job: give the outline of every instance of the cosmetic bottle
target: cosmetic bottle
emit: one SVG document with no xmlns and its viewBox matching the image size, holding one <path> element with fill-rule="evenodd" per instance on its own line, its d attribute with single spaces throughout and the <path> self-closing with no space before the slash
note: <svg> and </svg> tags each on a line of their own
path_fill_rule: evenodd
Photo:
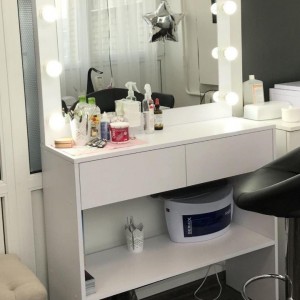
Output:
<svg viewBox="0 0 300 300">
<path fill-rule="evenodd" d="M 96 104 L 95 98 L 94 97 L 90 97 L 91 98 L 88 98 L 89 109 L 88 107 L 89 125 L 88 127 L 89 131 L 89 136 L 90 140 L 97 138 L 101 138 L 100 123 L 101 117 L 101 113 L 100 109 Z"/>
<path fill-rule="evenodd" d="M 255 79 L 255 75 L 250 75 L 248 80 L 243 83 L 243 89 L 244 105 L 251 104 L 257 104 L 264 103 L 264 95 L 263 82 L 260 80 Z"/>
<path fill-rule="evenodd" d="M 145 87 L 145 91 L 146 91 L 144 100 L 143 100 L 142 104 L 143 108 L 144 120 L 144 128 L 146 133 L 149 134 L 154 133 L 154 103 L 151 97 L 151 86 L 148 84 L 146 84 Z"/>
<path fill-rule="evenodd" d="M 105 111 L 102 115 L 101 122 L 100 121 L 101 133 L 101 138 L 108 141 L 109 139 L 110 141 L 110 138 L 109 119 L 106 112 Z"/>
<path fill-rule="evenodd" d="M 160 105 L 159 100 L 157 97 L 155 100 L 154 117 L 154 126 L 155 130 L 162 130 L 163 128 L 163 112 L 160 108 Z"/>
</svg>

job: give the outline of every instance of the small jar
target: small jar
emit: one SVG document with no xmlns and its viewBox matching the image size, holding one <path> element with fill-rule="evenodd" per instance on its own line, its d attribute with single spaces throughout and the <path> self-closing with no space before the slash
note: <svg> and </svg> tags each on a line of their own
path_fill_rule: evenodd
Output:
<svg viewBox="0 0 300 300">
<path fill-rule="evenodd" d="M 114 123 L 110 123 L 110 132 L 111 142 L 114 143 L 125 143 L 129 141 L 129 123 L 127 122 L 112 122 Z"/>
</svg>

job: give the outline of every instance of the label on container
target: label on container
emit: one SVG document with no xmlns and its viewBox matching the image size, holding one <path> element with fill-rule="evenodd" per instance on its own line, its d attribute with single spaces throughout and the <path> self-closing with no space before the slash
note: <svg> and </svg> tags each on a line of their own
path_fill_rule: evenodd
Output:
<svg viewBox="0 0 300 300">
<path fill-rule="evenodd" d="M 194 215 L 182 215 L 183 223 L 184 237 L 193 237 L 205 235 L 214 233 L 219 231 L 227 227 L 231 222 L 231 205 L 229 205 L 222 209 L 215 211 L 207 213 Z"/>
<path fill-rule="evenodd" d="M 112 128 L 112 127 L 110 128 L 111 132 L 110 137 L 111 135 L 111 142 L 114 143 L 121 143 L 128 142 L 129 138 L 129 132 L 128 127 L 124 128 Z"/>
<path fill-rule="evenodd" d="M 100 115 L 96 114 L 97 115 L 91 115 L 90 118 L 90 136 L 92 138 L 100 137 Z"/>
<path fill-rule="evenodd" d="M 154 124 L 155 128 L 163 128 L 163 115 L 161 114 L 154 114 Z"/>
<path fill-rule="evenodd" d="M 110 140 L 109 126 L 109 122 L 101 122 L 101 138 L 106 140 Z"/>
<path fill-rule="evenodd" d="M 252 88 L 253 98 L 253 104 L 264 103 L 264 94 L 263 85 L 261 84 L 253 84 Z"/>
</svg>

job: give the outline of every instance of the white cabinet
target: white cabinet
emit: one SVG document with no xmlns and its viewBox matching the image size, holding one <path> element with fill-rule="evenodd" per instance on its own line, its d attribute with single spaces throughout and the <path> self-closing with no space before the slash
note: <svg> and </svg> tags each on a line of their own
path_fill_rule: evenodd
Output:
<svg viewBox="0 0 300 300">
<path fill-rule="evenodd" d="M 140 137 L 145 139 L 145 143 L 138 146 L 114 150 L 102 149 L 85 155 L 73 156 L 66 150 L 57 150 L 47 146 L 43 150 L 43 173 L 47 251 L 49 275 L 49 292 L 51 300 L 62 300 L 81 299 L 96 300 L 149 284 L 226 260 L 228 264 L 229 285 L 240 290 L 243 279 L 264 272 L 277 272 L 276 259 L 275 218 L 265 217 L 235 209 L 234 219 L 229 231 L 219 238 L 204 242 L 187 244 L 174 243 L 170 241 L 168 235 L 164 234 L 146 239 L 143 252 L 137 255 L 130 253 L 124 245 L 92 254 L 85 254 L 84 241 L 85 229 L 83 225 L 83 212 L 99 209 L 103 210 L 108 205 L 125 205 L 135 198 L 164 191 L 249 172 L 273 160 L 273 127 L 243 120 L 235 120 L 236 128 L 229 131 L 224 129 L 233 120 L 229 118 L 221 121 L 202 122 L 171 127 L 156 135 Z M 96 294 L 85 296 L 84 269 L 86 269 L 96 278 Z M 268 300 L 276 299 L 275 284 L 271 284 L 270 288 L 264 296 Z M 250 296 L 255 297 L 259 294 L 255 292 Z M 235 277 L 232 270 L 239 272 Z M 109 220 L 111 215 L 103 216 Z M 96 233 L 95 238 L 102 239 Z M 239 268 L 243 262 L 243 269 Z"/>
</svg>

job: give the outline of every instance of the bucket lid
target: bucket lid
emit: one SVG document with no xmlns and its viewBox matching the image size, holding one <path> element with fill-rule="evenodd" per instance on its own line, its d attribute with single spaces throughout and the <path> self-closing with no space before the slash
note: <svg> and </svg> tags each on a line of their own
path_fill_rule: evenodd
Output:
<svg viewBox="0 0 300 300">
<path fill-rule="evenodd" d="M 165 200 L 174 201 L 172 202 L 188 203 L 192 204 L 201 202 L 202 203 L 207 203 L 216 201 L 222 199 L 228 195 L 232 191 L 232 187 L 226 179 L 215 181 L 183 188 L 174 190 L 167 192 L 161 194 L 160 196 Z"/>
</svg>

